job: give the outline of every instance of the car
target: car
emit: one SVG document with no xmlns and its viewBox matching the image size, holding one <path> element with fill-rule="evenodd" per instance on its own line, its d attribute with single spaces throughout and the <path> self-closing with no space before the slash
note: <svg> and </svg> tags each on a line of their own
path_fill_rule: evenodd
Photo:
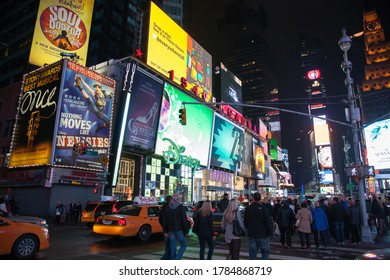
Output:
<svg viewBox="0 0 390 280">
<path fill-rule="evenodd" d="M 94 202 L 88 202 L 85 208 L 82 212 L 81 218 L 81 222 L 88 226 L 91 229 L 95 221 L 95 212 L 96 208 L 100 205 L 101 202 L 97 202 L 93 201 Z"/>
<path fill-rule="evenodd" d="M 28 222 L 13 221 L 5 217 L 0 216 L 0 255 L 5 255 L 12 254 L 15 258 L 20 259 L 31 259 L 39 251 L 45 250 L 49 248 L 49 230 L 45 227 L 34 223 Z"/>
<path fill-rule="evenodd" d="M 151 235 L 164 232 L 159 222 L 159 215 L 162 206 L 157 204 L 136 204 L 123 206 L 114 214 L 106 215 L 98 217 L 93 226 L 93 232 L 99 234 L 110 236 L 123 237 L 130 237 L 137 236 L 142 241 L 148 241 Z"/>
<path fill-rule="evenodd" d="M 201 208 L 203 204 L 204 201 L 202 200 L 200 201 L 198 201 L 193 208 L 193 212 L 195 212 Z M 211 201 L 212 205 L 212 208 L 214 213 L 218 211 L 218 205 L 219 201 Z"/>
<path fill-rule="evenodd" d="M 2 211 L 0 211 L 0 217 L 4 217 L 12 221 L 17 222 L 23 222 L 35 224 L 43 227 L 48 228 L 48 224 L 46 220 L 46 219 L 38 217 L 32 216 L 15 215 L 11 215 Z"/>
<path fill-rule="evenodd" d="M 94 217 L 95 222 L 96 220 L 99 216 L 108 215 L 114 213 L 116 213 L 120 208 L 124 206 L 133 204 L 133 201 L 129 200 L 108 200 L 110 201 L 106 201 L 102 202 L 96 207 Z"/>
</svg>

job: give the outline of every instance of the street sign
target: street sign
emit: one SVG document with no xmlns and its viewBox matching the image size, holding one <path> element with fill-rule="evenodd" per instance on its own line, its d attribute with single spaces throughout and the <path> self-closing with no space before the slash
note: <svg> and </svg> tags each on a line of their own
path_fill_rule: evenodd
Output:
<svg viewBox="0 0 390 280">
<path fill-rule="evenodd" d="M 358 167 L 356 166 L 349 166 L 347 167 L 346 168 L 346 176 L 349 177 L 358 177 Z"/>
<path fill-rule="evenodd" d="M 355 186 L 354 184 L 350 183 L 347 184 L 347 189 L 350 191 L 354 190 Z"/>
<path fill-rule="evenodd" d="M 363 176 L 366 177 L 374 177 L 375 175 L 375 170 L 374 166 L 363 166 Z"/>
</svg>

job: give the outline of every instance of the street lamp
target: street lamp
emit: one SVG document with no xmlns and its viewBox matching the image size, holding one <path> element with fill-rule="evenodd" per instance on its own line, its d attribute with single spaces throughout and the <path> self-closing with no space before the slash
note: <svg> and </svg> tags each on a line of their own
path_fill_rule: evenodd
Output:
<svg viewBox="0 0 390 280">
<path fill-rule="evenodd" d="M 348 56 L 347 54 L 352 44 L 351 36 L 346 35 L 346 30 L 344 27 L 342 30 L 342 36 L 338 43 L 342 51 L 344 52 L 343 57 L 344 59 L 341 65 L 342 70 L 346 73 L 346 77 L 345 84 L 348 90 L 348 103 L 350 107 L 349 111 L 353 135 L 353 139 L 354 153 L 356 161 L 357 169 L 359 170 L 358 179 L 358 188 L 362 221 L 362 242 L 367 243 L 373 243 L 370 229 L 368 225 L 368 220 L 365 199 L 364 187 L 362 178 L 362 165 L 359 142 L 358 131 L 359 131 L 357 122 L 360 120 L 360 112 L 356 105 L 354 93 L 353 88 L 353 80 L 351 77 L 350 73 L 352 70 L 352 63 L 348 60 Z"/>
</svg>

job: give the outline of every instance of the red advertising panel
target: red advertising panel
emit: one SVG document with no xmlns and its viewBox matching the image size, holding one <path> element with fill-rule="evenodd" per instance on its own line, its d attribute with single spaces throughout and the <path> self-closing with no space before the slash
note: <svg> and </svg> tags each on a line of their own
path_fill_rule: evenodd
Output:
<svg viewBox="0 0 390 280">
<path fill-rule="evenodd" d="M 114 97 L 115 81 L 109 78 L 80 65 L 69 60 L 65 60 L 64 71 L 64 79 L 62 88 L 61 103 L 56 138 L 56 149 L 54 159 L 54 164 L 58 166 L 69 166 L 102 171 L 106 165 L 110 145 L 111 133 L 111 127 Z"/>
<path fill-rule="evenodd" d="M 19 107 L 14 129 L 9 166 L 10 168 L 17 167 L 24 167 L 38 165 L 46 165 L 51 163 L 51 158 L 53 142 L 53 135 L 55 128 L 56 119 L 58 104 L 60 93 L 60 86 L 63 69 L 62 61 L 58 62 L 25 75 L 22 84 L 22 92 L 19 101 Z"/>
</svg>

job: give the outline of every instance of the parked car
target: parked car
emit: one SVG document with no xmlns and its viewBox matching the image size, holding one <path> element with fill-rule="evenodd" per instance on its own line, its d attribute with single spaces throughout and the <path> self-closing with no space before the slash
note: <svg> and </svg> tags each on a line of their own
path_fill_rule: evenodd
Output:
<svg viewBox="0 0 390 280">
<path fill-rule="evenodd" d="M 42 218 L 33 216 L 14 215 L 11 215 L 0 211 L 0 217 L 3 217 L 15 222 L 23 222 L 35 224 L 43 227 L 48 228 L 48 224 L 46 220 Z"/>
<path fill-rule="evenodd" d="M 0 216 L 0 255 L 5 255 L 12 254 L 15 258 L 20 259 L 29 259 L 33 257 L 37 252 L 49 248 L 49 230 L 45 227 L 29 222 L 20 222 L 13 221 L 5 217 Z"/>
<path fill-rule="evenodd" d="M 121 208 L 124 206 L 133 204 L 133 201 L 127 200 L 109 200 L 111 201 L 106 201 L 102 202 L 96 207 L 94 217 L 94 222 L 100 216 L 107 215 L 115 213 Z"/>
<path fill-rule="evenodd" d="M 100 205 L 101 202 L 97 202 L 93 201 L 95 202 L 88 202 L 85 208 L 82 212 L 81 219 L 82 223 L 83 223 L 89 227 L 92 228 L 93 225 L 95 221 L 95 212 L 96 208 Z"/>
</svg>

